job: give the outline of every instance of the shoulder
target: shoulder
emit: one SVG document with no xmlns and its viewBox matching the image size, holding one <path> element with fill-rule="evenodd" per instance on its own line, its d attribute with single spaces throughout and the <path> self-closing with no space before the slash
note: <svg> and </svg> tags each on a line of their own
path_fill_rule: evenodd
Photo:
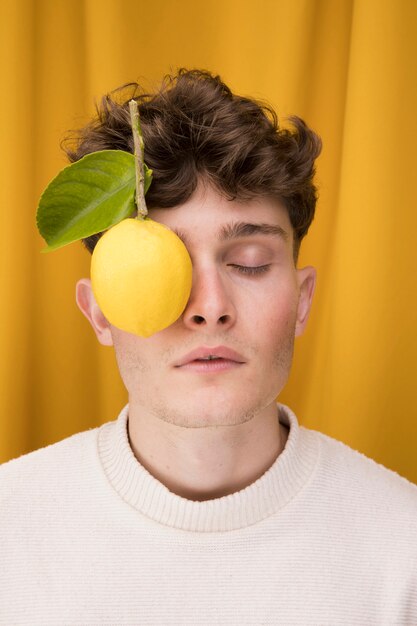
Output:
<svg viewBox="0 0 417 626">
<path fill-rule="evenodd" d="M 345 444 L 319 432 L 319 460 L 311 487 L 309 497 L 317 503 L 317 514 L 320 524 L 330 536 L 337 536 L 353 559 L 357 558 L 361 568 L 367 568 L 365 561 L 371 562 L 383 573 L 387 586 L 401 584 L 402 589 L 408 589 L 415 593 L 417 582 L 415 565 L 417 557 L 417 486 L 399 474 Z"/>
<path fill-rule="evenodd" d="M 362 506 L 363 510 L 382 515 L 385 520 L 388 516 L 393 524 L 397 520 L 406 524 L 411 523 L 417 529 L 417 485 L 411 482 L 404 477 L 344 443 L 329 436 L 315 431 L 320 441 L 320 479 L 324 489 L 336 490 L 341 497 L 345 496 L 351 498 Z"/>
<path fill-rule="evenodd" d="M 0 505 L 6 501 L 26 497 L 33 499 L 47 486 L 51 488 L 54 483 L 74 480 L 82 467 L 91 461 L 92 450 L 96 444 L 98 427 L 69 436 L 60 441 L 8 461 L 0 465 Z"/>
</svg>

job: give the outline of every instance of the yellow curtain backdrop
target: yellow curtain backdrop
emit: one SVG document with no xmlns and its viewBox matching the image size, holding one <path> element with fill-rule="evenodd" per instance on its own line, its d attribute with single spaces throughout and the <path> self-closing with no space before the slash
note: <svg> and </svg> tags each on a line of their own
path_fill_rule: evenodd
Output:
<svg viewBox="0 0 417 626">
<path fill-rule="evenodd" d="M 77 242 L 51 254 L 40 254 L 44 243 L 36 231 L 35 212 L 41 191 L 66 163 L 58 144 L 67 130 L 81 126 L 94 111 L 94 103 L 102 94 L 130 80 L 144 79 L 148 87 L 158 83 L 164 74 L 181 66 L 215 70 L 236 92 L 267 100 L 276 108 L 281 119 L 293 113 L 302 116 L 322 137 L 325 146 L 316 172 L 320 195 L 316 218 L 303 245 L 300 263 L 317 266 L 318 282 L 314 306 L 306 335 L 297 340 L 294 367 L 281 400 L 294 408 L 302 424 L 335 437 L 417 483 L 416 334 L 417 310 L 415 249 L 417 233 L 416 153 L 417 137 L 417 3 L 413 0 L 200 0 L 145 2 L 141 0 L 3 0 L 0 6 L 2 84 L 1 111 L 1 252 L 2 296 L 0 310 L 1 361 L 0 366 L 0 462 L 116 418 L 127 397 L 116 366 L 113 349 L 99 345 L 92 330 L 75 304 L 75 282 L 89 273 L 89 253 Z"/>
</svg>

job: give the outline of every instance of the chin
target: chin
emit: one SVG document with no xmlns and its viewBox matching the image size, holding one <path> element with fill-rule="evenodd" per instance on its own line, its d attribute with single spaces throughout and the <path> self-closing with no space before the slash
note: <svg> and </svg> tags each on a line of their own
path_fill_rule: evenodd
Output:
<svg viewBox="0 0 417 626">
<path fill-rule="evenodd" d="M 257 411 L 261 408 L 259 399 L 254 398 L 250 399 L 246 397 L 241 392 L 237 394 L 230 391 L 220 390 L 218 394 L 212 389 L 205 393 L 197 392 L 187 399 L 186 403 L 182 401 L 177 406 L 177 410 L 175 410 L 175 403 L 172 397 L 170 399 L 171 414 L 176 423 L 180 426 L 198 428 L 210 426 L 231 426 L 244 423 L 253 418 Z"/>
</svg>

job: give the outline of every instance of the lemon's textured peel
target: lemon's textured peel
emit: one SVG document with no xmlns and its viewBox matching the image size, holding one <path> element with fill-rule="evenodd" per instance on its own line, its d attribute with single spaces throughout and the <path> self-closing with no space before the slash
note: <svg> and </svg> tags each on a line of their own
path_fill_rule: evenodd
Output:
<svg viewBox="0 0 417 626">
<path fill-rule="evenodd" d="M 120 329 L 145 338 L 149 337 L 173 324 L 182 314 L 186 306 L 190 295 L 192 283 L 192 263 L 186 247 L 179 237 L 166 226 L 147 217 L 141 220 L 130 218 L 125 219 L 104 233 L 95 246 L 91 260 L 91 279 L 93 294 L 103 314 L 112 325 Z"/>
</svg>

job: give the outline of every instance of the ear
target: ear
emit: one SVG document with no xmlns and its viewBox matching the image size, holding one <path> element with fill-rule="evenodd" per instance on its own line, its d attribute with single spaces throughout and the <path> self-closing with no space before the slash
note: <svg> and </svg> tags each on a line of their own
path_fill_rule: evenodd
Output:
<svg viewBox="0 0 417 626">
<path fill-rule="evenodd" d="M 107 320 L 101 311 L 94 297 L 90 279 L 80 279 L 76 285 L 76 302 L 81 311 L 91 324 L 99 342 L 103 345 L 109 346 L 113 345 L 113 341 L 109 322 Z"/>
<path fill-rule="evenodd" d="M 297 270 L 297 277 L 299 288 L 299 298 L 297 310 L 297 316 L 295 336 L 300 336 L 304 331 L 306 326 L 310 311 L 314 292 L 316 283 L 316 270 L 312 267 L 308 266 Z"/>
</svg>

